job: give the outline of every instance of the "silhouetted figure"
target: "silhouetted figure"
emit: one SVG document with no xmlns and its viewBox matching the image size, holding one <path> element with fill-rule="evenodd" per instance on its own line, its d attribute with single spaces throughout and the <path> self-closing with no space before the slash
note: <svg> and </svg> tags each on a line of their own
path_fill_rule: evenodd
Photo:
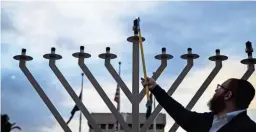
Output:
<svg viewBox="0 0 256 132">
<path fill-rule="evenodd" d="M 175 121 L 179 125 L 188 132 L 256 132 L 256 124 L 247 114 L 247 110 L 249 106 L 255 95 L 255 90 L 251 83 L 245 80 L 240 79 L 230 78 L 220 85 L 218 84 L 216 88 L 215 93 L 212 98 L 209 102 L 208 105 L 211 111 L 212 112 L 206 112 L 200 113 L 193 111 L 191 111 L 185 108 L 179 103 L 165 92 L 155 81 L 154 79 L 150 78 L 147 79 L 147 83 L 142 77 L 142 83 L 143 87 L 148 86 L 149 89 L 159 103 Z"/>
<path fill-rule="evenodd" d="M 21 129 L 19 126 L 15 126 L 16 123 L 12 123 L 12 125 L 9 121 L 9 116 L 7 114 L 3 114 L 2 116 L 1 114 L 1 132 L 11 132 L 11 130 L 16 129 L 22 130 Z"/>
</svg>

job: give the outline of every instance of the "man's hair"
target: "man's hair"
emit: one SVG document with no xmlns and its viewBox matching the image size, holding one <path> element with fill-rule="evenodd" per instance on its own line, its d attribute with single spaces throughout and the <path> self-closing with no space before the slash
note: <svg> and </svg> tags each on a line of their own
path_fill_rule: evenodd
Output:
<svg viewBox="0 0 256 132">
<path fill-rule="evenodd" d="M 247 109 L 249 106 L 255 95 L 255 90 L 252 84 L 246 80 L 240 79 L 233 78 L 229 79 L 232 83 L 234 81 L 236 85 L 234 90 L 233 93 L 235 97 L 235 104 L 237 109 Z"/>
</svg>

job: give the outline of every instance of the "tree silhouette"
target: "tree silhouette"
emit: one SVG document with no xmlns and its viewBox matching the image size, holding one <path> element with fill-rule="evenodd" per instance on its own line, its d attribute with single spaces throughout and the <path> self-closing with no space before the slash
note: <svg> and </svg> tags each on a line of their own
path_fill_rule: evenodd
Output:
<svg viewBox="0 0 256 132">
<path fill-rule="evenodd" d="M 11 132 L 11 130 L 16 129 L 22 130 L 21 129 L 19 126 L 15 126 L 16 123 L 10 123 L 9 120 L 9 116 L 7 114 L 3 114 L 2 116 L 1 114 L 1 132 Z"/>
</svg>

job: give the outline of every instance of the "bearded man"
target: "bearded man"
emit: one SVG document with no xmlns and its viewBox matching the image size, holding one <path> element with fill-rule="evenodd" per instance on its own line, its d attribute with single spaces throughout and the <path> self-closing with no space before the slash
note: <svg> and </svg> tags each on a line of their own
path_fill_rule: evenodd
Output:
<svg viewBox="0 0 256 132">
<path fill-rule="evenodd" d="M 209 102 L 208 105 L 211 112 L 197 113 L 199 112 L 190 111 L 185 108 L 179 103 L 171 97 L 156 83 L 154 79 L 148 77 L 146 82 L 142 77 L 142 82 L 141 82 L 144 87 L 147 86 L 156 99 L 159 103 L 175 121 L 179 125 L 188 132 L 256 132 L 256 123 L 252 120 L 250 118 L 247 114 L 247 109 L 249 106 L 255 95 L 255 90 L 251 83 L 245 80 L 233 78 L 230 78 L 220 85 L 218 83 L 215 93 Z"/>
</svg>

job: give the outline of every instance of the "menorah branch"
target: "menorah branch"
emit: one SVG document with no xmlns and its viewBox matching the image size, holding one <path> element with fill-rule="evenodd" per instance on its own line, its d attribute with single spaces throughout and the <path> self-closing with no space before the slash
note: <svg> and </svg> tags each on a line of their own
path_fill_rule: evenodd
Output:
<svg viewBox="0 0 256 132">
<path fill-rule="evenodd" d="M 222 67 L 222 66 L 221 62 L 217 62 L 217 65 L 216 66 L 204 82 L 194 96 L 191 100 L 189 104 L 188 104 L 186 108 L 190 110 L 191 110 L 196 103 L 204 92 L 209 85 L 215 77 L 219 72 Z"/>
<path fill-rule="evenodd" d="M 165 69 L 167 66 L 167 60 L 161 60 L 161 64 L 157 70 L 156 69 L 156 73 L 155 71 L 154 74 L 152 76 L 153 79 L 157 80 L 162 73 Z"/>
<path fill-rule="evenodd" d="M 157 80 L 167 66 L 167 60 L 169 60 L 173 58 L 173 56 L 169 54 L 166 54 L 166 49 L 164 46 L 162 49 L 162 53 L 158 55 L 155 56 L 155 59 L 160 60 L 161 60 L 161 64 L 156 71 L 156 73 L 155 71 L 152 77 L 154 80 Z M 146 93 L 146 89 L 144 87 L 140 93 L 139 101 L 141 102 L 144 97 Z"/>
<path fill-rule="evenodd" d="M 152 78 L 155 80 L 157 80 L 161 74 L 167 66 L 167 60 L 163 60 L 162 59 L 161 64 L 153 75 Z M 139 96 L 139 102 L 140 100 L 140 103 L 146 94 L 146 90 L 147 89 L 143 88 L 140 93 Z"/>
<path fill-rule="evenodd" d="M 193 59 L 188 59 L 187 62 L 187 64 L 184 69 L 177 78 L 167 92 L 169 96 L 173 96 L 172 95 L 176 90 L 181 83 L 187 75 L 192 68 L 193 66 Z"/>
<path fill-rule="evenodd" d="M 84 63 L 84 59 L 83 58 L 79 58 L 79 65 L 82 70 L 87 77 L 98 93 L 102 98 L 103 100 L 106 104 L 110 110 L 114 115 L 117 119 L 124 129 L 124 130 L 128 132 L 132 132 L 130 128 L 124 120 L 120 113 L 117 110 L 111 101 L 103 90 L 99 83 L 97 81 L 92 74 L 88 68 Z"/>
<path fill-rule="evenodd" d="M 115 80 L 121 88 L 131 103 L 132 101 L 132 94 L 131 92 L 124 82 L 118 74 L 113 67 L 110 62 L 110 60 L 111 59 L 107 58 L 105 60 L 105 66 Z"/>
<path fill-rule="evenodd" d="M 32 85 L 43 101 L 46 105 L 57 121 L 65 132 L 72 132 L 70 128 L 68 126 L 64 120 L 61 116 L 60 114 L 54 106 L 53 104 L 43 90 L 31 73 L 26 66 L 26 61 L 32 60 L 32 57 L 28 56 L 25 55 L 26 50 L 24 49 L 22 49 L 22 55 L 15 56 L 14 59 L 19 60 L 20 60 L 19 66 L 22 71 Z"/>
<path fill-rule="evenodd" d="M 215 67 L 213 71 L 211 72 L 210 77 L 208 77 L 204 83 L 203 82 L 204 87 L 200 88 L 199 89 L 195 95 L 194 96 L 189 103 L 186 108 L 189 110 L 193 109 L 192 108 L 196 103 L 206 89 L 207 87 L 206 85 L 208 84 L 209 86 L 211 79 L 213 79 L 215 74 L 216 76 L 217 74 L 220 69 L 219 69 Z M 176 131 L 179 127 L 180 126 L 176 123 L 170 128 L 169 132 L 176 132 Z"/>
<path fill-rule="evenodd" d="M 170 88 L 167 92 L 168 95 L 171 96 L 172 96 L 172 95 L 175 91 L 186 76 L 189 72 L 190 70 L 193 66 L 193 59 L 195 59 L 199 57 L 198 55 L 194 54 L 192 54 L 192 50 L 190 47 L 188 50 L 188 54 L 185 54 L 181 56 L 181 58 L 186 59 L 187 59 L 187 64 L 183 70 L 179 75 Z M 146 132 L 149 127 L 153 121 L 162 109 L 162 107 L 159 103 L 157 106 L 149 117 L 146 122 L 141 129 L 141 131 L 139 132 Z"/>
<path fill-rule="evenodd" d="M 55 64 L 55 60 L 50 60 L 49 65 L 52 70 L 62 84 L 65 88 L 78 107 L 87 119 L 89 124 L 98 132 L 101 132 L 101 130 L 97 124 L 95 120 L 91 115 L 90 113 L 84 105 L 77 95 L 74 91 L 72 87 L 69 84 L 65 78 L 56 66 Z"/>
<path fill-rule="evenodd" d="M 220 51 L 218 48 L 216 51 L 216 56 L 213 56 L 209 58 L 210 59 L 208 60 L 215 61 L 215 65 L 216 64 L 214 68 L 206 79 L 200 87 L 196 93 L 190 101 L 186 107 L 186 109 L 191 110 L 202 95 L 212 81 L 219 72 L 221 70 L 222 66 L 222 61 L 224 61 L 228 59 L 228 57 L 223 55 L 220 55 Z M 176 122 L 171 128 L 169 131 L 170 132 L 175 132 L 178 128 L 179 126 Z"/>
<path fill-rule="evenodd" d="M 241 78 L 241 79 L 246 80 L 248 80 L 255 70 L 255 68 L 254 64 L 248 64 L 247 68 L 248 66 L 247 70 Z"/>
</svg>

